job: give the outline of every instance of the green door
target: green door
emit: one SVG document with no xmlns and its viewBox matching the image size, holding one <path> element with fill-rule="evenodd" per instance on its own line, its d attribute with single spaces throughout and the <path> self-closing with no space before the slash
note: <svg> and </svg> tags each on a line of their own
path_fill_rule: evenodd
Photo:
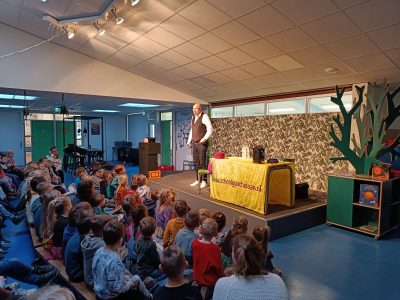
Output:
<svg viewBox="0 0 400 300">
<path fill-rule="evenodd" d="M 50 147 L 54 145 L 53 132 L 54 131 L 53 126 L 53 121 L 37 120 L 31 120 L 31 128 L 32 150 L 32 161 L 38 161 L 41 157 L 46 156 L 49 152 Z"/>
<path fill-rule="evenodd" d="M 55 121 L 56 129 L 56 143 L 54 143 L 54 121 L 50 120 L 32 120 L 31 123 L 32 154 L 32 160 L 35 161 L 48 154 L 51 147 L 55 145 L 59 150 L 61 157 L 63 156 L 63 147 L 64 149 L 63 140 L 63 126 L 62 121 Z M 65 122 L 65 143 L 66 147 L 69 143 L 73 143 L 73 122 Z"/>
<path fill-rule="evenodd" d="M 334 176 L 328 176 L 328 192 L 327 215 L 327 221 L 330 222 L 350 227 L 354 226 L 353 225 L 352 219 L 353 209 L 354 185 L 354 180 L 350 178 L 342 178 Z"/>
<path fill-rule="evenodd" d="M 64 147 L 68 146 L 68 144 L 72 144 L 74 143 L 73 138 L 74 140 L 73 129 L 73 122 L 71 121 L 65 121 L 64 123 L 64 127 L 65 129 L 63 134 L 63 122 L 61 121 L 56 121 L 56 147 L 58 148 L 60 156 L 63 157 L 63 151 Z M 64 143 L 64 133 L 65 135 L 65 146 Z"/>
<path fill-rule="evenodd" d="M 162 150 L 161 148 L 162 165 L 171 165 L 171 152 L 172 144 L 171 131 L 172 121 L 162 121 L 161 124 L 162 141 L 161 146 Z"/>
</svg>

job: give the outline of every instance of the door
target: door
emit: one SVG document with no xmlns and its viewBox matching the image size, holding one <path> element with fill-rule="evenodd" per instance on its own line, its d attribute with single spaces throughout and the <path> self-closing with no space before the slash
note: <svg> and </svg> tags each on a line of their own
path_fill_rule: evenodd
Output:
<svg viewBox="0 0 400 300">
<path fill-rule="evenodd" d="M 172 121 L 161 121 L 161 140 L 162 142 L 161 147 L 162 165 L 167 165 L 167 166 L 171 165 L 171 156 L 172 140 L 171 129 L 172 125 Z"/>
<path fill-rule="evenodd" d="M 47 120 L 31 120 L 31 134 L 32 156 L 32 160 L 37 161 L 48 154 L 50 149 L 54 144 L 54 137 L 53 139 L 54 134 L 53 121 Z"/>
<path fill-rule="evenodd" d="M 64 141 L 63 132 L 63 126 L 62 121 L 42 120 L 31 120 L 31 133 L 32 155 L 32 160 L 35 161 L 48 154 L 51 147 L 55 145 L 59 150 L 60 156 L 63 156 Z M 73 143 L 73 122 L 67 121 L 65 123 L 65 145 L 66 147 L 69 143 Z M 54 121 L 56 128 L 56 140 L 54 137 Z"/>
<path fill-rule="evenodd" d="M 192 152 L 192 148 L 188 148 L 186 145 L 191 128 L 191 124 L 190 124 L 193 113 L 190 109 L 190 111 L 179 111 L 175 113 L 175 170 L 183 170 L 183 161 L 186 160 L 192 161 L 193 159 Z"/>
<path fill-rule="evenodd" d="M 74 142 L 73 126 L 73 122 L 71 121 L 65 121 L 64 124 L 64 133 L 63 130 L 63 122 L 61 121 L 56 121 L 56 142 L 55 146 L 58 148 L 60 156 L 63 157 L 63 151 L 64 147 L 68 146 L 68 144 L 73 144 Z"/>
</svg>

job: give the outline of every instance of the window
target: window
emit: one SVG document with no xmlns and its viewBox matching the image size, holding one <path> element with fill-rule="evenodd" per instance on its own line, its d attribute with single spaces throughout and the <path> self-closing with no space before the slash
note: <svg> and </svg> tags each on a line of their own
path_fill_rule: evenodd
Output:
<svg viewBox="0 0 400 300">
<path fill-rule="evenodd" d="M 233 117 L 233 106 L 227 106 L 225 107 L 221 107 L 211 108 L 211 118 L 222 118 Z"/>
<path fill-rule="evenodd" d="M 149 137 L 155 138 L 155 125 L 154 123 L 150 123 L 149 126 Z"/>
<path fill-rule="evenodd" d="M 172 112 L 162 112 L 161 115 L 161 121 L 172 121 Z"/>
<path fill-rule="evenodd" d="M 305 99 L 298 99 L 294 100 L 288 100 L 272 102 L 268 102 L 268 115 L 274 115 L 293 114 L 298 114 L 305 113 L 306 111 L 306 103 Z"/>
<path fill-rule="evenodd" d="M 325 95 L 327 96 L 310 97 L 309 100 L 309 112 L 312 113 L 336 112 L 339 112 L 340 110 L 339 106 L 332 102 L 330 97 L 335 95 Z M 351 109 L 352 105 L 352 96 L 351 92 L 349 93 L 345 93 L 342 98 L 342 100 L 347 111 Z"/>
<path fill-rule="evenodd" d="M 251 104 L 241 105 L 235 107 L 235 115 L 236 117 L 253 116 L 263 116 L 265 113 L 265 103 L 263 102 L 259 103 L 255 103 Z"/>
</svg>

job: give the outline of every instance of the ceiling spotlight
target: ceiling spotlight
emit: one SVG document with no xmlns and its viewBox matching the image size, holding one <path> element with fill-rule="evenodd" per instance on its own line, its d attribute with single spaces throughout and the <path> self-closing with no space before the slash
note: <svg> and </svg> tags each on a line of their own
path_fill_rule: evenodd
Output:
<svg viewBox="0 0 400 300">
<path fill-rule="evenodd" d="M 45 2 L 44 3 L 48 1 L 46 0 L 41 0 L 41 2 Z"/>
<path fill-rule="evenodd" d="M 139 3 L 140 0 L 131 0 L 131 6 L 134 6 Z"/>
<path fill-rule="evenodd" d="M 68 39 L 72 39 L 75 35 L 75 34 L 74 30 L 68 27 L 69 26 L 64 26 L 66 27 L 63 27 L 64 31 L 67 33 Z"/>
<path fill-rule="evenodd" d="M 114 8 L 110 10 L 112 11 L 111 12 L 116 19 L 116 24 L 118 24 L 118 25 L 123 23 L 124 22 L 124 18 L 120 17 L 119 18 L 116 12 L 116 9 Z"/>
<path fill-rule="evenodd" d="M 101 36 L 105 34 L 105 29 L 100 27 L 98 23 L 93 23 L 93 25 L 97 30 L 99 35 Z"/>
</svg>

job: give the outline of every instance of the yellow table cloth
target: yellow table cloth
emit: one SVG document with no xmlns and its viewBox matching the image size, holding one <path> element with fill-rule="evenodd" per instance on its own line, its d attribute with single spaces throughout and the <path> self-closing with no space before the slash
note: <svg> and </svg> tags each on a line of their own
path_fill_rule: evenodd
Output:
<svg viewBox="0 0 400 300">
<path fill-rule="evenodd" d="M 287 206 L 294 206 L 295 164 L 290 162 L 284 162 L 273 164 L 261 164 L 253 163 L 252 159 L 245 159 L 238 157 L 231 157 L 224 159 L 212 159 L 212 174 L 210 182 L 210 196 L 215 199 L 234 204 L 265 215 L 267 211 L 268 204 L 279 204 Z"/>
</svg>

